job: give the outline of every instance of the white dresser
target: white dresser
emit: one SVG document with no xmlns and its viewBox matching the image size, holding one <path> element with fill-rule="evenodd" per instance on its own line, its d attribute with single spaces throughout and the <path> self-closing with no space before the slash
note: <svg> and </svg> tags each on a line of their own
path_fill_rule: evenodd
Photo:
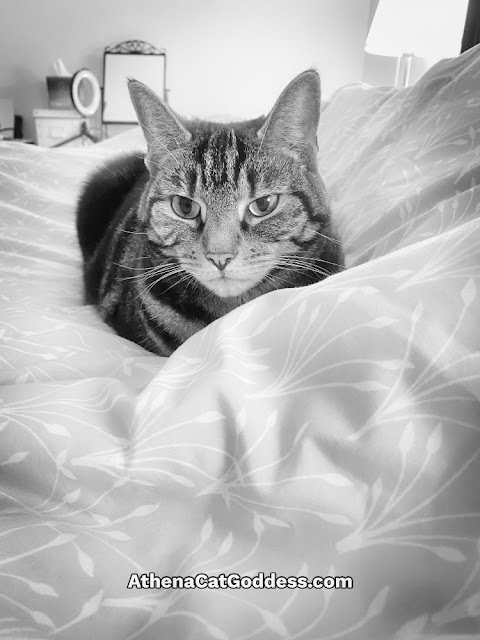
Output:
<svg viewBox="0 0 480 640">
<path fill-rule="evenodd" d="M 47 147 L 51 147 L 67 139 L 80 133 L 82 117 L 77 111 L 73 110 L 47 109 L 33 109 L 33 116 L 35 121 L 36 135 L 36 141 L 39 146 Z M 65 145 L 65 147 L 79 147 L 92 144 L 87 138 L 83 137 Z M 87 119 L 87 125 L 90 130 L 91 122 Z"/>
</svg>

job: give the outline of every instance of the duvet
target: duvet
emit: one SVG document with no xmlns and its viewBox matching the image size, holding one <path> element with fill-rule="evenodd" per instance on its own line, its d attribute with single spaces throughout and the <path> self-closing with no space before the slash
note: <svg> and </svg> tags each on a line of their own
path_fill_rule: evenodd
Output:
<svg viewBox="0 0 480 640">
<path fill-rule="evenodd" d="M 2 142 L 0 148 L 0 639 L 110 640 L 352 640 L 479 639 L 480 627 L 480 49 L 438 63 L 411 89 L 350 85 L 337 92 L 323 112 L 319 133 L 319 160 L 347 257 L 347 270 L 311 287 L 270 293 L 232 312 L 189 340 L 167 360 L 115 335 L 82 300 L 80 255 L 74 233 L 74 202 L 87 172 L 124 147 L 142 148 L 138 131 L 80 150 L 53 150 Z"/>
</svg>

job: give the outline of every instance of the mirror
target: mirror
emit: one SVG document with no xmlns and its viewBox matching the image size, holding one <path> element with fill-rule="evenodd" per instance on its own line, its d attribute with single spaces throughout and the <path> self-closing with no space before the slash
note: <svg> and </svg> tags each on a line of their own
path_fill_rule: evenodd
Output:
<svg viewBox="0 0 480 640">
<path fill-rule="evenodd" d="M 166 51 L 158 49 L 149 43 L 137 40 L 123 42 L 113 47 L 106 47 L 104 54 L 104 76 L 103 115 L 102 119 L 104 124 L 137 124 L 136 114 L 130 100 L 127 84 L 127 79 L 131 77 L 144 83 L 166 101 Z"/>
<path fill-rule="evenodd" d="M 101 90 L 97 79 L 91 71 L 87 69 L 82 69 L 73 76 L 71 84 L 71 97 L 76 110 L 84 117 L 88 117 L 94 115 L 99 107 L 101 96 Z"/>
</svg>

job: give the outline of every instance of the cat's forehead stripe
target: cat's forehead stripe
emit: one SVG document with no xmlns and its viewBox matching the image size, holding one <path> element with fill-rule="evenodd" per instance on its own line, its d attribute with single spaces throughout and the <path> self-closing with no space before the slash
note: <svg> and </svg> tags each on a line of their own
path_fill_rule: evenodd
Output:
<svg viewBox="0 0 480 640">
<path fill-rule="evenodd" d="M 236 137 L 236 142 L 237 154 L 235 159 L 233 179 L 236 185 L 239 179 L 240 171 L 241 168 L 244 164 L 247 156 L 246 149 L 246 145 L 241 137 Z"/>
<path fill-rule="evenodd" d="M 238 180 L 241 167 L 245 161 L 246 155 L 245 146 L 242 140 L 238 137 L 233 129 L 214 131 L 207 137 L 202 140 L 197 147 L 196 154 L 197 163 L 200 165 L 202 177 L 205 187 L 210 188 L 221 186 L 228 182 L 235 184 Z"/>
<path fill-rule="evenodd" d="M 186 179 L 185 181 L 187 185 L 188 192 L 191 198 L 195 197 L 194 196 L 197 182 L 198 175 L 195 168 L 188 168 L 186 172 Z"/>
</svg>

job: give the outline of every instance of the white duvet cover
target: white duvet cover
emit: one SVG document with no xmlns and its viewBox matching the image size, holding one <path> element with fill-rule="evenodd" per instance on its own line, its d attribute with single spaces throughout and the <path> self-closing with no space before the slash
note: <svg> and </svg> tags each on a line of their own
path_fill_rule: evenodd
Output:
<svg viewBox="0 0 480 640">
<path fill-rule="evenodd" d="M 404 90 L 350 86 L 338 92 L 324 111 L 319 133 L 319 160 L 346 249 L 348 269 L 312 287 L 271 293 L 229 314 L 189 340 L 166 361 L 115 335 L 82 300 L 81 264 L 74 231 L 74 205 L 81 181 L 98 162 L 126 143 L 135 146 L 138 132 L 83 150 L 52 150 L 17 144 L 0 143 L 0 593 L 0 639 L 210 640 L 352 640 L 479 639 L 480 627 L 480 51 L 476 49 L 433 68 L 415 87 Z M 353 588 L 199 589 L 138 588 L 142 576 L 236 575 L 252 578 L 261 572 L 267 576 L 352 577 Z"/>
</svg>

